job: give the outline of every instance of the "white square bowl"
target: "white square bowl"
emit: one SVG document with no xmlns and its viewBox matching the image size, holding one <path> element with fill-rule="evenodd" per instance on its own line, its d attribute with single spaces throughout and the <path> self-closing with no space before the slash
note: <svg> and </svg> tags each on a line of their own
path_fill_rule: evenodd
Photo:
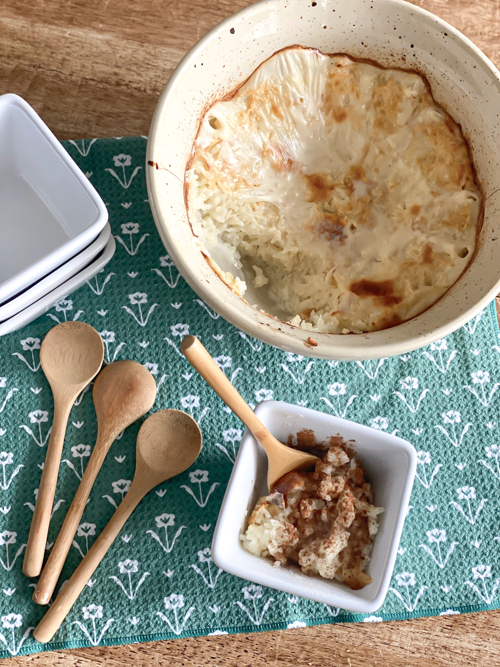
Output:
<svg viewBox="0 0 500 667">
<path fill-rule="evenodd" d="M 87 281 L 100 272 L 113 257 L 116 247 L 116 243 L 114 238 L 111 234 L 103 250 L 87 266 L 34 303 L 5 321 L 0 322 L 0 336 L 6 335 L 22 328 L 52 308 L 54 304 L 70 295 L 80 287 Z"/>
<path fill-rule="evenodd" d="M 108 217 L 107 210 L 101 198 L 82 172 L 53 134 L 28 104 L 15 94 L 0 95 L 0 304 L 52 271 L 91 243 L 103 229 Z"/>
<path fill-rule="evenodd" d="M 105 247 L 109 240 L 111 233 L 110 223 L 106 223 L 103 229 L 96 239 L 79 253 L 56 269 L 17 295 L 0 304 L 0 323 L 12 317 L 30 306 L 64 282 L 68 280 L 78 273 L 92 262 Z"/>
<path fill-rule="evenodd" d="M 366 571 L 374 581 L 359 591 L 352 591 L 343 583 L 305 575 L 296 567 L 275 567 L 270 560 L 260 558 L 244 550 L 239 537 L 247 525 L 247 520 L 259 497 L 267 494 L 267 456 L 248 430 L 244 433 L 231 477 L 228 484 L 215 529 L 212 545 L 212 557 L 215 564 L 226 571 L 250 581 L 319 602 L 359 613 L 372 613 L 382 605 L 389 587 L 416 471 L 417 457 L 414 447 L 405 440 L 368 427 L 312 410 L 281 402 L 269 401 L 257 405 L 255 413 L 278 440 L 286 442 L 289 434 L 295 434 L 305 428 L 313 430 L 319 442 L 339 433 L 345 440 L 354 440 L 357 455 L 373 488 L 375 505 L 385 507 L 385 511 L 380 517 L 380 527 L 373 544 L 372 558 Z"/>
</svg>

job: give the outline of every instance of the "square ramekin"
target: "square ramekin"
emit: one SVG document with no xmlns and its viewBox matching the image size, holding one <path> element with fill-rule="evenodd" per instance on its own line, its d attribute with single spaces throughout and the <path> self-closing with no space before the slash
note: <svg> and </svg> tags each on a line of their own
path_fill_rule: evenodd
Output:
<svg viewBox="0 0 500 667">
<path fill-rule="evenodd" d="M 380 517 L 380 527 L 373 544 L 372 558 L 366 571 L 373 579 L 373 583 L 357 591 L 351 590 L 343 583 L 305 575 L 294 567 L 275 567 L 270 560 L 257 557 L 243 549 L 239 535 L 246 529 L 248 518 L 258 498 L 267 494 L 267 459 L 264 451 L 247 429 L 244 433 L 231 477 L 228 484 L 215 529 L 212 545 L 212 557 L 217 566 L 230 573 L 250 581 L 329 605 L 360 613 L 372 613 L 381 606 L 386 596 L 392 574 L 413 484 L 417 462 L 416 451 L 410 443 L 393 435 L 313 410 L 282 402 L 268 401 L 258 405 L 255 411 L 260 419 L 279 441 L 286 442 L 288 436 L 305 428 L 313 430 L 318 441 L 339 433 L 345 440 L 354 440 L 357 455 L 373 488 L 375 504 L 386 509 Z"/>
<path fill-rule="evenodd" d="M 59 301 L 66 298 L 82 286 L 97 274 L 104 269 L 113 256 L 116 248 L 116 243 L 113 235 L 110 235 L 105 246 L 93 260 L 82 269 L 77 272 L 52 290 L 24 309 L 4 321 L 0 321 L 0 337 L 16 331 L 27 325 L 42 315 L 49 310 Z"/>
<path fill-rule="evenodd" d="M 0 323 L 14 316 L 30 306 L 63 283 L 70 279 L 90 264 L 101 253 L 108 243 L 111 233 L 111 226 L 107 222 L 102 231 L 92 243 L 75 256 L 19 294 L 0 304 Z"/>
<path fill-rule="evenodd" d="M 27 102 L 15 94 L 0 95 L 0 207 L 2 211 L 2 221 L 0 231 L 0 304 L 15 296 L 74 256 L 95 240 L 102 231 L 108 219 L 106 206 L 93 186 L 54 135 Z"/>
</svg>

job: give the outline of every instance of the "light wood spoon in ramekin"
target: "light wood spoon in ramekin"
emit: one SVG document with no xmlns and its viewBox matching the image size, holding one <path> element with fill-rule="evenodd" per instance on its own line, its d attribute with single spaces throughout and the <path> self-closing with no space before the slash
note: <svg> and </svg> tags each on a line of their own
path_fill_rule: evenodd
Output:
<svg viewBox="0 0 500 667">
<path fill-rule="evenodd" d="M 180 349 L 188 361 L 213 389 L 240 420 L 244 423 L 266 452 L 268 459 L 268 469 L 267 482 L 270 491 L 282 476 L 291 471 L 313 469 L 319 460 L 316 456 L 290 448 L 277 440 L 268 430 L 251 409 L 215 362 L 201 342 L 195 336 L 188 336 L 183 339 Z"/>
<path fill-rule="evenodd" d="M 40 363 L 52 390 L 54 401 L 54 412 L 53 423 L 29 534 L 23 564 L 23 573 L 29 577 L 39 576 L 42 567 L 61 458 L 67 423 L 71 409 L 77 397 L 98 373 L 102 365 L 104 354 L 104 345 L 98 332 L 89 325 L 82 322 L 73 321 L 62 323 L 50 330 L 43 340 L 40 351 Z"/>
<path fill-rule="evenodd" d="M 178 410 L 163 410 L 152 415 L 144 422 L 138 433 L 136 451 L 136 471 L 130 488 L 116 511 L 34 631 L 33 635 L 36 640 L 43 643 L 50 641 L 95 570 L 125 523 L 143 497 L 157 485 L 183 472 L 193 464 L 201 451 L 202 437 L 197 423 L 187 414 Z"/>
</svg>

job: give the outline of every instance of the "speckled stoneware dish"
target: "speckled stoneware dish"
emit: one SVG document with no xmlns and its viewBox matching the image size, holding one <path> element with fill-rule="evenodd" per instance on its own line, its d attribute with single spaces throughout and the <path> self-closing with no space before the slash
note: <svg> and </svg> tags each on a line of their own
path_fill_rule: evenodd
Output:
<svg viewBox="0 0 500 667">
<path fill-rule="evenodd" d="M 500 289 L 500 74 L 491 62 L 467 39 L 455 29 L 430 13 L 399 0 L 266 0 L 233 15 L 209 33 L 182 60 L 161 96 L 152 122 L 147 151 L 147 170 L 149 197 L 157 227 L 168 252 L 186 280 L 202 299 L 226 319 L 248 334 L 287 351 L 321 358 L 347 360 L 385 357 L 410 351 L 428 344 L 454 331 L 483 309 Z M 258 66 L 277 51 L 292 44 L 313 47 L 325 53 L 343 52 L 355 57 L 372 59 L 385 66 L 416 69 L 428 78 L 436 101 L 447 108 L 469 139 L 478 176 L 485 194 L 485 215 L 477 254 L 466 272 L 441 300 L 416 318 L 392 328 L 368 334 L 342 335 L 311 333 L 271 318 L 234 294 L 210 268 L 196 243 L 187 216 L 184 197 L 184 173 L 197 132 L 200 118 L 209 105 L 249 77 Z M 250 289 L 245 296 L 251 303 L 259 303 Z"/>
</svg>

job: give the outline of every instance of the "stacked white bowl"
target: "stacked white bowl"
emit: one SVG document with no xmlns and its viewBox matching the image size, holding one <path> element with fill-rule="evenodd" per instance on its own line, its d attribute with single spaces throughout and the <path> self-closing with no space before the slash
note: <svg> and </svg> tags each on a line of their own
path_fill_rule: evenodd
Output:
<svg viewBox="0 0 500 667">
<path fill-rule="evenodd" d="M 115 242 L 110 230 L 106 206 L 92 185 L 53 134 L 29 105 L 17 95 L 7 94 L 0 97 L 0 336 L 10 333 L 26 325 L 51 308 L 56 302 L 72 293 L 104 267 L 114 255 Z"/>
</svg>

